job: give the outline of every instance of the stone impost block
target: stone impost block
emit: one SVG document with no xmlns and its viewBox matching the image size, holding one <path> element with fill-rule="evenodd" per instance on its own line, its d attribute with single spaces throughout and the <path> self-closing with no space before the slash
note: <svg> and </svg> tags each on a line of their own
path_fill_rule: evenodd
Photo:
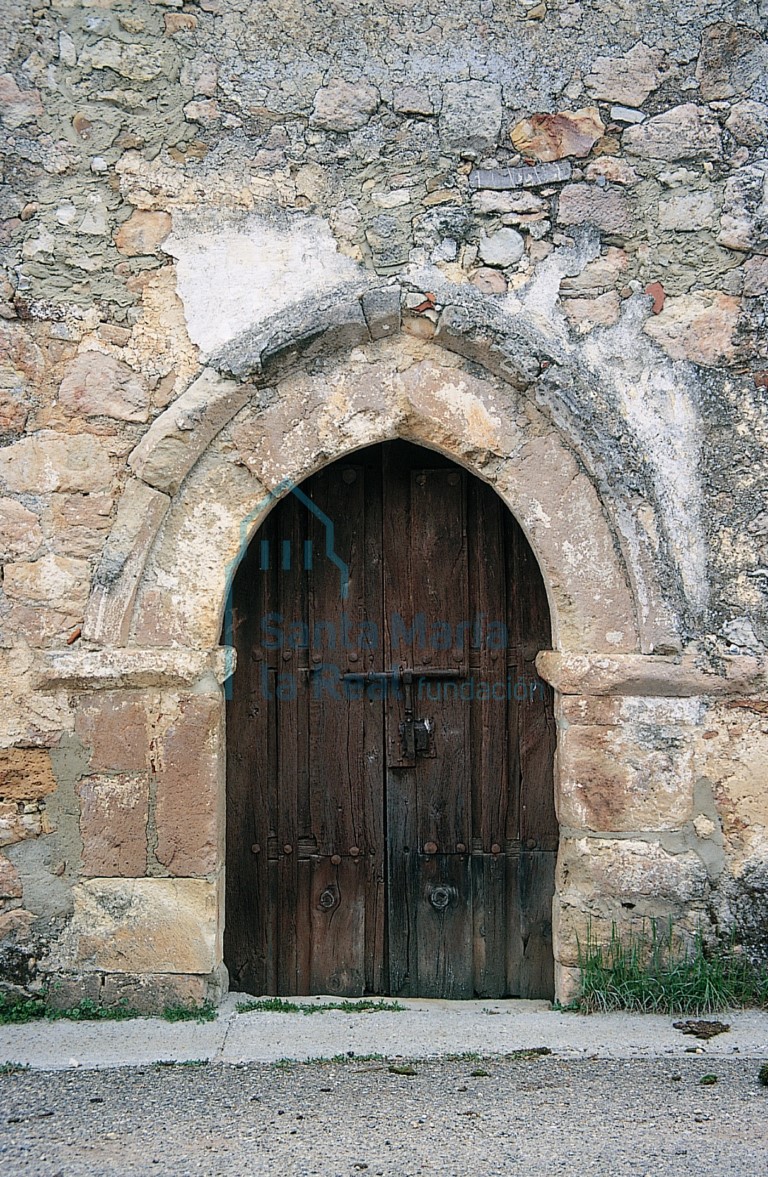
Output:
<svg viewBox="0 0 768 1177">
<path fill-rule="evenodd" d="M 221 684 L 234 672 L 235 651 L 228 647 L 217 647 L 211 650 L 203 650 L 178 647 L 172 649 L 124 647 L 102 651 L 51 651 L 40 657 L 36 677 L 38 689 L 51 692 L 63 688 L 75 690 L 92 690 L 135 689 L 158 686 L 172 687 L 189 686 L 210 675 Z"/>
<path fill-rule="evenodd" d="M 568 695 L 617 695 L 682 697 L 700 695 L 734 695 L 765 692 L 768 687 L 768 668 L 764 659 L 747 655 L 721 658 L 717 667 L 707 668 L 694 653 L 679 657 L 656 656 L 629 653 L 619 654 L 562 654 L 556 651 L 543 651 L 537 656 L 536 664 L 540 675 L 557 690 Z"/>
<path fill-rule="evenodd" d="M 74 916 L 55 947 L 50 965 L 55 970 L 90 972 L 210 974 L 218 967 L 221 957 L 219 925 L 219 884 L 200 879 L 140 878 L 93 878 L 73 888 Z"/>
</svg>

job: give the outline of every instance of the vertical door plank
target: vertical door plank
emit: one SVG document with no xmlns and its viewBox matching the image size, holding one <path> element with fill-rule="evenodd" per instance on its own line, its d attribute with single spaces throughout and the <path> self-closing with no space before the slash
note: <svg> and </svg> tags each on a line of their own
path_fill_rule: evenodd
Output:
<svg viewBox="0 0 768 1177">
<path fill-rule="evenodd" d="M 507 993 L 507 945 L 508 933 L 507 886 L 508 856 L 503 853 L 497 855 L 474 853 L 471 858 L 473 917 L 473 945 L 474 991 L 477 997 L 504 997 Z"/>
<path fill-rule="evenodd" d="M 387 760 L 386 791 L 387 884 L 386 940 L 390 991 L 393 995 L 414 996 L 419 992 L 416 951 L 416 915 L 418 824 L 415 768 L 402 755 L 400 728 L 404 715 L 402 691 L 389 688 L 385 705 L 385 742 Z M 383 505 L 382 526 L 384 605 L 384 669 L 390 670 L 403 666 L 413 666 L 411 573 L 410 562 L 410 467 L 404 456 L 404 447 L 390 445 L 383 447 L 382 490 Z"/>
<path fill-rule="evenodd" d="M 554 886 L 556 854 L 552 852 L 525 851 L 521 854 L 519 888 L 521 920 L 521 936 L 523 947 L 523 962 L 521 970 L 520 997 L 552 997 L 554 992 L 554 965 L 552 949 L 552 901 Z"/>
<path fill-rule="evenodd" d="M 461 693 L 468 682 L 469 655 L 466 642 L 456 643 L 458 629 L 468 621 L 468 577 L 465 517 L 465 477 L 458 469 L 426 469 L 411 471 L 411 598 L 426 617 L 427 647 L 413 651 L 419 665 L 438 670 L 453 668 L 460 672 L 456 679 L 416 682 L 414 707 L 416 714 L 434 724 L 434 756 L 419 758 L 417 765 L 420 846 L 434 841 L 442 854 L 455 852 L 457 843 L 468 844 L 471 835 L 470 812 L 469 704 Z"/>
<path fill-rule="evenodd" d="M 419 855 L 419 888 L 417 896 L 417 939 L 419 996 L 452 999 L 468 999 L 474 995 L 472 944 L 472 891 L 468 856 L 453 854 Z"/>
<path fill-rule="evenodd" d="M 256 993 L 270 991 L 271 979 L 269 967 L 273 912 L 271 905 L 268 854 L 269 832 L 269 796 L 276 755 L 275 711 L 268 698 L 271 673 L 267 661 L 260 657 L 260 619 L 271 589 L 260 569 L 256 548 L 249 548 L 236 574 L 230 603 L 232 639 L 239 654 L 226 709 L 227 737 L 227 834 L 225 955 L 234 987 Z M 266 539 L 272 534 L 274 521 L 271 515 L 263 528 Z"/>
<path fill-rule="evenodd" d="M 327 558 L 328 524 L 321 519 L 314 519 L 312 587 L 309 615 L 310 645 L 310 796 L 311 830 L 319 855 L 343 859 L 338 871 L 345 872 L 344 910 L 362 912 L 361 918 L 344 919 L 339 911 L 324 919 L 313 913 L 312 980 L 325 991 L 334 981 L 339 954 L 355 963 L 350 976 L 361 967 L 363 980 L 346 982 L 355 990 L 368 984 L 377 989 L 383 984 L 384 905 L 383 870 L 384 858 L 383 767 L 383 703 L 375 688 L 363 681 L 345 679 L 344 675 L 361 675 L 380 669 L 382 621 L 380 459 L 374 462 L 339 463 L 311 479 L 310 494 L 333 528 L 332 547 L 348 568 L 347 597 L 343 596 L 340 569 Z M 323 928 L 337 940 L 340 935 L 360 937 L 359 944 L 321 944 Z M 324 985 L 321 981 L 323 960 L 336 970 Z M 350 894 L 353 884 L 360 889 L 357 897 Z"/>
<path fill-rule="evenodd" d="M 348 857 L 336 866 L 326 857 L 315 856 L 311 859 L 312 869 L 311 900 L 311 932 L 312 942 L 310 984 L 312 993 L 326 993 L 339 996 L 359 996 L 364 992 L 365 976 L 364 941 L 365 904 L 364 881 L 365 863 Z"/>
</svg>

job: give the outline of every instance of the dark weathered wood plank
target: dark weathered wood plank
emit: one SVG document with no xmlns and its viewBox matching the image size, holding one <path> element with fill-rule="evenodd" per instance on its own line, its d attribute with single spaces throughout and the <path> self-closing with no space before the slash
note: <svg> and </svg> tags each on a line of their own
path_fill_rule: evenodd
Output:
<svg viewBox="0 0 768 1177">
<path fill-rule="evenodd" d="M 554 886 L 556 856 L 555 852 L 523 851 L 521 856 L 519 881 L 521 937 L 523 945 L 523 965 L 521 971 L 520 996 L 535 998 L 554 998 L 554 966 L 552 950 L 552 901 Z"/>
<path fill-rule="evenodd" d="M 365 983 L 364 930 L 365 914 L 365 863 L 358 859 L 346 858 L 336 865 L 327 857 L 316 856 L 311 859 L 312 871 L 311 896 L 311 935 L 312 943 L 310 980 L 311 992 L 341 996 L 363 995 Z"/>
<path fill-rule="evenodd" d="M 418 876 L 416 900 L 416 949 L 418 956 L 418 992 L 420 996 L 453 999 L 468 999 L 474 996 L 472 916 L 472 883 L 468 856 L 452 854 L 418 855 Z M 443 903 L 446 894 L 450 897 L 447 903 Z"/>
<path fill-rule="evenodd" d="M 477 997 L 502 997 L 507 995 L 507 941 L 509 934 L 507 904 L 507 857 L 504 853 L 496 855 L 486 854 L 472 854 L 470 861 L 473 913 L 473 960 L 474 992 Z"/>
</svg>

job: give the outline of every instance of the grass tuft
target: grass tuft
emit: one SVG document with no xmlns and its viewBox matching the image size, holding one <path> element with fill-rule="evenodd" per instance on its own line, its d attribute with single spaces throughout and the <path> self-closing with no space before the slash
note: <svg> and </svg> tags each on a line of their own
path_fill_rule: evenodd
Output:
<svg viewBox="0 0 768 1177">
<path fill-rule="evenodd" d="M 27 1071 L 31 1068 L 29 1064 L 9 1060 L 4 1062 L 0 1063 L 0 1076 L 5 1076 Z"/>
<path fill-rule="evenodd" d="M 595 943 L 589 930 L 586 945 L 579 944 L 578 964 L 581 971 L 581 994 L 570 1008 L 585 1013 L 625 1010 L 648 1013 L 701 1015 L 731 1008 L 768 1007 L 768 970 L 753 963 L 733 946 L 708 949 L 700 932 L 689 947 L 681 947 L 671 924 L 660 934 L 656 921 L 651 921 L 649 927 L 620 938 L 614 924 L 609 944 Z"/>
<path fill-rule="evenodd" d="M 216 1020 L 217 1010 L 213 1002 L 207 1000 L 198 1005 L 172 1004 L 166 1006 L 163 1011 L 162 1016 L 166 1021 L 172 1022 L 191 1021 L 204 1022 Z"/>
<path fill-rule="evenodd" d="M 263 1012 L 288 1013 L 300 1013 L 306 1015 L 331 1011 L 339 1011 L 347 1013 L 389 1012 L 403 1012 L 405 1007 L 395 1001 L 376 1000 L 372 999 L 343 1000 L 312 1004 L 292 1001 L 279 997 L 267 997 L 238 1003 L 236 1009 L 238 1013 Z"/>
<path fill-rule="evenodd" d="M 0 995 L 0 1024 L 23 1024 L 38 1020 L 109 1021 L 121 1021 L 145 1016 L 129 1006 L 123 1001 L 115 1005 L 101 1006 L 93 999 L 84 998 L 77 1005 L 61 1009 L 51 1006 L 43 996 L 20 998 Z M 199 1005 L 167 1005 L 162 1015 L 167 1020 L 173 1022 L 194 1020 L 201 1022 L 214 1020 L 217 1014 L 215 1005 L 208 1000 Z"/>
<path fill-rule="evenodd" d="M 130 1008 L 124 1003 L 107 1007 L 101 1007 L 92 999 L 84 998 L 76 1006 L 60 1009 L 50 1006 L 44 997 L 12 998 L 0 995 L 0 1024 L 22 1024 L 43 1019 L 54 1021 L 64 1019 L 77 1021 L 96 1020 L 120 1021 L 140 1016 L 138 1012 Z"/>
</svg>

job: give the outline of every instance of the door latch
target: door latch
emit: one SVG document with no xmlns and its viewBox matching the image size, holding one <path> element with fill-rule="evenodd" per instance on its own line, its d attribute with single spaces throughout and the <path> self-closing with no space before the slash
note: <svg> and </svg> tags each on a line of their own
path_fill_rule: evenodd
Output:
<svg viewBox="0 0 768 1177">
<path fill-rule="evenodd" d="M 418 719 L 406 713 L 406 718 L 399 726 L 403 758 L 412 759 L 418 756 L 424 757 L 434 755 L 432 738 L 434 730 L 434 721 L 427 719 Z"/>
</svg>

